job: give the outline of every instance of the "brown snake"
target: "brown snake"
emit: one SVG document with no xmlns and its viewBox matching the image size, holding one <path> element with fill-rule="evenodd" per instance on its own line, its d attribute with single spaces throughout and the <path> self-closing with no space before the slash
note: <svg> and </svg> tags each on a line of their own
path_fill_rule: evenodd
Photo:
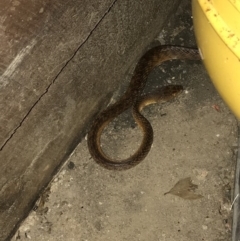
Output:
<svg viewBox="0 0 240 241">
<path fill-rule="evenodd" d="M 156 93 L 142 96 L 143 90 L 147 81 L 147 77 L 153 68 L 168 60 L 178 59 L 199 60 L 201 59 L 197 49 L 173 46 L 157 46 L 146 52 L 140 59 L 136 66 L 128 88 L 123 96 L 118 101 L 101 112 L 94 121 L 88 135 L 88 145 L 89 151 L 94 160 L 104 168 L 112 170 L 124 170 L 132 168 L 141 162 L 147 155 L 151 148 L 153 140 L 153 131 L 151 125 L 145 117 L 140 112 L 144 106 L 158 102 L 168 101 L 174 98 L 177 94 L 181 92 L 183 88 L 181 85 L 171 85 L 160 88 Z M 100 143 L 100 139 L 103 129 L 115 118 L 130 107 L 132 107 L 132 113 L 135 120 L 142 130 L 143 134 L 142 142 L 138 150 L 133 155 L 126 159 L 121 161 L 117 161 L 112 159 L 105 154 L 101 148 Z"/>
</svg>

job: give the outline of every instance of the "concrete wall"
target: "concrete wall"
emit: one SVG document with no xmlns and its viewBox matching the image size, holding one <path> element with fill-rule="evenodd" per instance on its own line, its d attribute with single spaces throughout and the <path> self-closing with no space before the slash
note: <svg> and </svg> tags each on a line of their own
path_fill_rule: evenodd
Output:
<svg viewBox="0 0 240 241">
<path fill-rule="evenodd" d="M 79 1 L 49 0 L 30 1 L 26 0 L 12 1 L 3 0 L 0 4 L 0 36 L 1 40 L 0 51 L 0 184 L 0 240 L 8 240 L 23 218 L 27 216 L 40 192 L 49 182 L 54 174 L 66 159 L 86 133 L 93 117 L 108 103 L 113 93 L 121 88 L 128 81 L 126 75 L 139 58 L 146 47 L 160 31 L 168 17 L 176 10 L 179 0 L 140 0 L 136 1 L 118 0 L 83 0 Z"/>
</svg>

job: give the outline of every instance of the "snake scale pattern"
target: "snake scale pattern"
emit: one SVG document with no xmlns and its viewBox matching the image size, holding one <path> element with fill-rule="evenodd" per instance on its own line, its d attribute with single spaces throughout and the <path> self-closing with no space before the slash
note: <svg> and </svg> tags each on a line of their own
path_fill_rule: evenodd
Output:
<svg viewBox="0 0 240 241">
<path fill-rule="evenodd" d="M 151 148 L 153 140 L 153 131 L 150 123 L 140 112 L 146 105 L 168 101 L 172 99 L 182 91 L 183 87 L 180 85 L 170 85 L 162 87 L 155 92 L 147 95 L 142 95 L 142 93 L 146 84 L 148 76 L 154 67 L 159 66 L 162 62 L 175 59 L 188 60 L 201 60 L 199 52 L 196 48 L 179 47 L 177 46 L 164 45 L 166 46 L 158 46 L 149 50 L 141 57 L 136 66 L 129 85 L 124 95 L 116 102 L 101 112 L 93 122 L 93 123 L 88 134 L 88 148 L 91 155 L 96 162 L 103 167 L 110 170 L 127 170 L 139 164 L 147 155 Z M 143 133 L 143 137 L 142 142 L 138 150 L 132 155 L 126 159 L 119 161 L 107 156 L 102 150 L 100 140 L 103 129 L 115 118 L 129 108 L 132 108 L 132 114 L 139 127 L 140 127 Z"/>
</svg>

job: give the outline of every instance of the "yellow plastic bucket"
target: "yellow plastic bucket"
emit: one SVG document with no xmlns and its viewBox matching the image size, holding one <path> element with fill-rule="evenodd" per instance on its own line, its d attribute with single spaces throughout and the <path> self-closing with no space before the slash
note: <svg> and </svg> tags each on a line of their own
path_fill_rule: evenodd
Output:
<svg viewBox="0 0 240 241">
<path fill-rule="evenodd" d="M 240 0 L 192 0 L 192 4 L 194 28 L 198 46 L 205 66 L 214 85 L 224 100 L 239 120 L 240 120 Z"/>
</svg>

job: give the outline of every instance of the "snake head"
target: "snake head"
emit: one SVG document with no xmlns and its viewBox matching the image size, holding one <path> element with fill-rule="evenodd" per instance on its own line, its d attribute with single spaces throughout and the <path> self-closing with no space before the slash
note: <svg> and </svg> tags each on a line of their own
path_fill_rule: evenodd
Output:
<svg viewBox="0 0 240 241">
<path fill-rule="evenodd" d="M 168 86 L 164 86 L 158 89 L 150 95 L 148 95 L 152 97 L 149 97 L 155 100 L 154 102 L 157 103 L 162 102 L 169 101 L 176 97 L 178 95 L 183 91 L 183 86 L 181 85 L 166 85 Z"/>
<path fill-rule="evenodd" d="M 156 103 L 161 103 L 165 102 L 170 101 L 173 99 L 183 91 L 183 86 L 181 85 L 167 85 L 169 86 L 164 86 L 157 89 L 154 92 L 146 94 L 142 96 L 136 101 L 135 106 L 140 112 L 145 106 Z"/>
<path fill-rule="evenodd" d="M 164 96 L 170 96 L 174 97 L 181 93 L 183 90 L 183 86 L 181 85 L 167 85 L 169 86 L 165 86 L 161 88 Z"/>
</svg>

